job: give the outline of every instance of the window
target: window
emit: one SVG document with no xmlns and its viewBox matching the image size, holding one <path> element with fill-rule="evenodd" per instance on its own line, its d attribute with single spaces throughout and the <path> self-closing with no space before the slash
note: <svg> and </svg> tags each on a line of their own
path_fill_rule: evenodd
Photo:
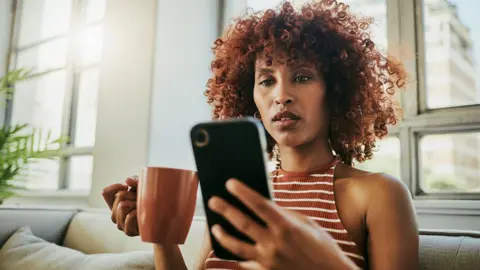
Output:
<svg viewBox="0 0 480 270">
<path fill-rule="evenodd" d="M 436 65 L 441 64 L 452 67 L 442 72 L 435 72 L 426 83 L 426 94 L 427 108 L 432 109 L 454 107 L 477 104 L 480 102 L 480 70 L 477 65 L 478 58 L 480 57 L 480 28 L 477 26 L 480 21 L 475 11 L 475 7 L 480 7 L 480 5 L 477 1 L 467 0 L 446 0 L 440 1 L 424 0 L 423 11 L 424 16 L 423 20 L 425 24 L 437 24 L 443 21 L 444 24 L 449 25 L 441 33 L 426 32 L 423 39 L 428 40 L 433 37 L 440 36 L 449 43 L 444 43 L 444 57 L 440 60 L 435 59 L 435 54 L 427 54 L 425 61 L 425 73 L 429 76 L 429 70 L 434 69 Z M 440 85 L 434 83 L 435 77 L 443 77 L 448 78 L 448 82 Z M 429 50 L 429 45 L 427 44 L 424 49 L 427 53 Z M 437 2 L 444 2 L 440 6 Z M 462 87 L 456 86 L 461 83 Z"/>
<path fill-rule="evenodd" d="M 480 146 L 480 132 L 460 132 L 456 133 L 431 134 L 420 137 L 419 143 L 420 165 L 420 184 L 423 191 L 429 193 L 462 192 L 466 193 L 471 192 L 480 192 L 480 151 L 478 151 Z"/>
<path fill-rule="evenodd" d="M 352 12 L 374 17 L 375 21 L 372 31 L 372 38 L 381 50 L 392 50 L 403 62 L 410 77 L 408 89 L 400 95 L 404 114 L 404 118 L 397 127 L 391 129 L 391 134 L 378 142 L 374 158 L 355 166 L 374 172 L 381 171 L 402 179 L 409 187 L 415 198 L 443 199 L 480 199 L 480 69 L 478 65 L 480 58 L 480 19 L 476 13 L 480 6 L 480 2 L 473 0 L 416 0 L 412 2 L 376 0 L 344 0 Z M 269 8 L 281 2 L 277 0 L 252 1 L 246 3 L 255 10 Z M 297 0 L 293 4 L 301 4 L 307 1 Z"/>
<path fill-rule="evenodd" d="M 24 68 L 34 69 L 31 78 L 17 84 L 13 100 L 7 104 L 6 123 L 26 123 L 44 133 L 50 130 L 53 137 L 68 135 L 71 141 L 61 146 L 61 155 L 51 160 L 40 160 L 29 165 L 27 169 L 27 187 L 31 189 L 54 190 L 60 189 L 81 190 L 89 190 L 91 185 L 92 165 L 93 161 L 92 150 L 95 140 L 96 110 L 98 92 L 99 72 L 98 65 L 102 57 L 103 19 L 106 8 L 107 0 L 17 0 L 14 9 L 14 30 L 12 34 L 13 47 L 10 56 L 9 69 Z"/>
<path fill-rule="evenodd" d="M 372 172 L 377 172 L 386 173 L 400 179 L 402 178 L 401 171 L 401 149 L 399 137 L 391 136 L 381 140 L 377 144 L 377 148 L 374 154 L 374 158 L 361 163 L 356 164 L 357 168 Z"/>
<path fill-rule="evenodd" d="M 412 174 L 417 181 L 414 188 L 416 195 L 421 196 L 441 198 L 477 198 L 480 191 L 480 129 L 478 116 L 480 112 L 480 70 L 477 63 L 480 56 L 480 20 L 474 11 L 476 7 L 480 7 L 478 1 L 466 0 L 444 0 L 440 1 L 424 0 L 423 2 L 420 22 L 424 24 L 439 24 L 446 26 L 440 31 L 419 31 L 417 38 L 420 60 L 417 71 L 419 80 L 416 112 L 411 111 L 410 123 L 415 126 L 410 134 L 413 148 L 417 154 L 413 156 L 416 169 L 412 169 Z M 439 36 L 444 42 L 433 47 L 426 41 Z"/>
</svg>

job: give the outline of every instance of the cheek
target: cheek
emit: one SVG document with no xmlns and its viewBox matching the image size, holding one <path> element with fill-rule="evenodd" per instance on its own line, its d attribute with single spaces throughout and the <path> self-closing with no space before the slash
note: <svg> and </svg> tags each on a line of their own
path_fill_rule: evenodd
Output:
<svg viewBox="0 0 480 270">
<path fill-rule="evenodd" d="M 309 119 L 313 122 L 322 123 L 323 126 L 324 122 L 328 119 L 328 110 L 326 102 L 324 93 L 320 93 L 313 93 L 304 99 L 303 101 L 305 105 L 304 107 L 306 108 Z"/>
<path fill-rule="evenodd" d="M 258 111 L 262 114 L 264 114 L 266 101 L 264 96 L 258 91 L 254 89 L 253 94 L 253 96 L 254 102 L 256 106 Z"/>
</svg>

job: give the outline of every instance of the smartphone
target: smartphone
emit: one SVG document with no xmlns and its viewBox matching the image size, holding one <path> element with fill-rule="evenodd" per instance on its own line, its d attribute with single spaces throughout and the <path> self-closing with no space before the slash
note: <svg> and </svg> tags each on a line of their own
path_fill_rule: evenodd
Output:
<svg viewBox="0 0 480 270">
<path fill-rule="evenodd" d="M 196 124 L 191 130 L 190 136 L 200 184 L 205 212 L 213 250 L 216 256 L 222 259 L 243 261 L 244 259 L 233 254 L 221 246 L 212 235 L 211 230 L 213 225 L 218 224 L 228 233 L 236 238 L 253 244 L 254 241 L 236 229 L 225 219 L 208 208 L 208 201 L 213 196 L 219 196 L 263 226 L 266 226 L 263 221 L 226 190 L 225 184 L 228 179 L 235 178 L 241 181 L 267 199 L 273 199 L 271 186 L 268 175 L 267 150 L 265 131 L 261 122 L 254 118 L 248 117 L 231 120 L 218 120 Z"/>
</svg>

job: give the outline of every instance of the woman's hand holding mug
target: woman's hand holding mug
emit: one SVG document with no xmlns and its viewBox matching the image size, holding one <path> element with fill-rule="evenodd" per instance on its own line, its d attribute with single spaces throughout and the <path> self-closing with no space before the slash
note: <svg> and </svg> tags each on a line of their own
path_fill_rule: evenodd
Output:
<svg viewBox="0 0 480 270">
<path fill-rule="evenodd" d="M 120 184 L 120 183 L 109 185 L 103 189 L 102 195 L 111 211 L 111 215 L 112 221 L 116 224 L 118 229 L 124 232 L 128 236 L 139 236 L 139 231 L 137 215 L 137 199 L 138 177 L 134 176 L 126 179 L 125 184 Z"/>
</svg>

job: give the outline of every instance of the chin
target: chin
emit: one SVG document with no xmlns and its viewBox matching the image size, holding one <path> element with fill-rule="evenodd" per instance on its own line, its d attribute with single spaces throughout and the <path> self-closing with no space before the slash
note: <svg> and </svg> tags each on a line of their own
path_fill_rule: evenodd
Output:
<svg viewBox="0 0 480 270">
<path fill-rule="evenodd" d="M 277 144 L 280 146 L 284 146 L 288 147 L 295 148 L 307 143 L 309 141 L 302 139 L 301 140 L 301 136 L 289 133 L 286 133 L 282 134 L 275 134 L 272 136 Z"/>
</svg>

